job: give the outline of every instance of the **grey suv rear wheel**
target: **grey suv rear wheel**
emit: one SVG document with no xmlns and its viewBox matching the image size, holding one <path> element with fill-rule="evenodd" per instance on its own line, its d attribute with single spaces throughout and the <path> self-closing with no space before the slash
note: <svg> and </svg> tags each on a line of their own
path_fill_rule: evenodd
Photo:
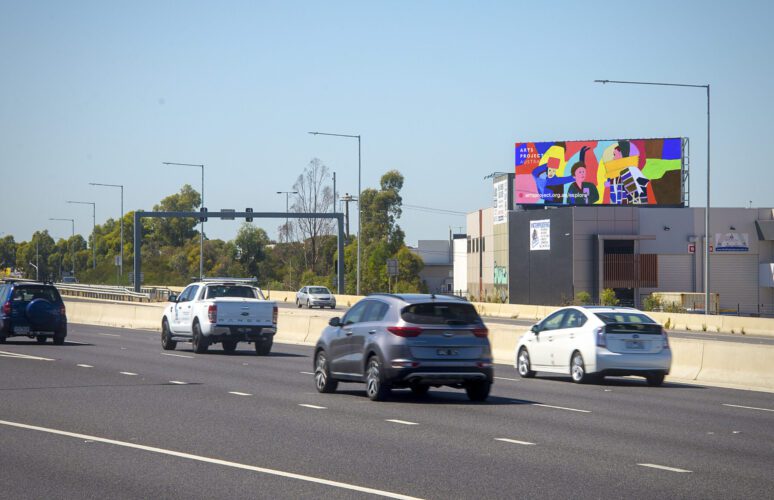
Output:
<svg viewBox="0 0 774 500">
<path fill-rule="evenodd" d="M 480 402 L 484 401 L 488 398 L 491 388 L 491 382 L 487 381 L 478 381 L 469 383 L 465 388 L 468 397 L 471 401 Z"/>
<path fill-rule="evenodd" d="M 377 355 L 372 355 L 368 361 L 366 373 L 366 391 L 369 398 L 374 401 L 382 401 L 389 395 L 390 391 L 389 385 L 385 383 L 381 363 Z"/>
<path fill-rule="evenodd" d="M 314 377 L 317 390 L 322 393 L 331 393 L 336 391 L 339 382 L 335 380 L 331 377 L 326 354 L 324 351 L 319 351 L 316 356 Z"/>
</svg>

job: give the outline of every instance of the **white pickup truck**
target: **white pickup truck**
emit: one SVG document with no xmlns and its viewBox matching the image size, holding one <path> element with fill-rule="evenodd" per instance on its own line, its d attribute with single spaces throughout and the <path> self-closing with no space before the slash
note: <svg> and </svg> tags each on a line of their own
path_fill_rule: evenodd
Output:
<svg viewBox="0 0 774 500">
<path fill-rule="evenodd" d="M 179 296 L 171 295 L 169 299 L 170 304 L 165 308 L 162 320 L 161 342 L 163 350 L 175 350 L 178 341 L 191 342 L 195 353 L 205 353 L 211 344 L 221 343 L 225 353 L 234 353 L 238 342 L 254 342 L 257 355 L 269 355 L 277 328 L 278 307 L 275 302 L 266 300 L 260 288 L 256 287 L 253 280 L 220 278 L 189 284 Z"/>
</svg>

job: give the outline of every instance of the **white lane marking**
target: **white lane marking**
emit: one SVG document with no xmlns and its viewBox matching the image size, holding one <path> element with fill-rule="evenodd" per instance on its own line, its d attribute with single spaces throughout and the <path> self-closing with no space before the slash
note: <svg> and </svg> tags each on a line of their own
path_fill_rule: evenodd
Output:
<svg viewBox="0 0 774 500">
<path fill-rule="evenodd" d="M 401 420 L 393 419 L 386 419 L 387 422 L 390 422 L 405 425 L 419 425 L 418 423 Z"/>
<path fill-rule="evenodd" d="M 129 372 L 118 372 L 121 374 L 129 376 L 134 376 L 138 375 L 137 373 Z"/>
<path fill-rule="evenodd" d="M 93 366 L 92 365 L 84 364 L 77 364 L 76 366 L 84 368 L 93 368 Z"/>
<path fill-rule="evenodd" d="M 300 406 L 313 409 L 327 409 L 327 407 L 319 406 L 308 404 L 299 404 L 299 406 Z"/>
<path fill-rule="evenodd" d="M 504 380 L 511 381 L 520 381 L 519 379 L 511 378 L 501 377 L 495 376 L 494 379 Z"/>
<path fill-rule="evenodd" d="M 302 371 L 299 373 L 309 375 L 314 375 L 314 373 L 312 372 Z"/>
<path fill-rule="evenodd" d="M 32 360 L 49 361 L 54 361 L 54 359 L 48 358 L 29 355 L 17 353 L 10 352 L 0 351 L 0 357 L 4 357 L 22 359 Z"/>
<path fill-rule="evenodd" d="M 172 380 L 168 383 L 179 385 L 187 385 L 187 382 Z"/>
<path fill-rule="evenodd" d="M 154 447 L 65 431 L 0 420 L 1 425 L 37 431 L 69 437 L 76 438 L 80 440 L 93 441 L 135 449 L 202 462 L 271 475 L 329 486 L 337 488 L 404 500 L 422 500 L 418 498 L 383 490 L 371 488 L 299 474 L 223 460 Z"/>
<path fill-rule="evenodd" d="M 66 343 L 70 344 L 83 345 L 90 345 L 89 343 L 73 341 L 68 339 L 66 339 Z"/>
<path fill-rule="evenodd" d="M 532 403 L 533 406 L 538 406 L 543 407 L 563 410 L 577 412 L 586 413 L 590 413 L 592 412 L 588 410 L 576 409 L 572 408 L 564 407 L 549 405 L 544 404 Z"/>
<path fill-rule="evenodd" d="M 192 359 L 195 357 L 194 356 L 178 354 L 168 353 L 159 353 L 162 355 L 174 357 L 188 358 Z"/>
<path fill-rule="evenodd" d="M 119 337 L 122 335 L 117 334 L 99 333 L 97 334 L 101 336 L 115 337 Z"/>
<path fill-rule="evenodd" d="M 535 445 L 536 443 L 529 442 L 504 438 L 495 438 L 495 440 L 510 443 L 524 445 Z"/>
<path fill-rule="evenodd" d="M 234 391 L 229 391 L 229 395 L 230 394 L 241 396 L 252 396 L 252 394 L 240 392 Z"/>
<path fill-rule="evenodd" d="M 724 402 L 723 406 L 739 408 L 763 411 L 774 412 L 774 409 L 761 408 L 755 407 L 746 406 L 730 404 L 725 404 Z"/>
<path fill-rule="evenodd" d="M 693 471 L 688 470 L 670 467 L 655 464 L 639 463 L 641 464 L 636 464 L 645 467 L 653 468 L 663 470 L 674 472 L 683 473 L 689 473 Z"/>
</svg>

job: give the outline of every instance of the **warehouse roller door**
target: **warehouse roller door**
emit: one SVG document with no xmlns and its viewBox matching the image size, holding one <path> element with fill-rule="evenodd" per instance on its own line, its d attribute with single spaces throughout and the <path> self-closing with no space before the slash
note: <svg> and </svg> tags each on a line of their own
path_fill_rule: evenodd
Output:
<svg viewBox="0 0 774 500">
<path fill-rule="evenodd" d="M 738 307 L 741 313 L 757 313 L 759 300 L 758 265 L 758 255 L 713 253 L 710 258 L 710 285 L 711 291 L 720 294 L 720 302 L 721 312 L 736 311 Z"/>
<path fill-rule="evenodd" d="M 693 255 L 662 255 L 658 256 L 658 290 L 666 292 L 694 292 L 693 282 L 694 270 Z"/>
</svg>

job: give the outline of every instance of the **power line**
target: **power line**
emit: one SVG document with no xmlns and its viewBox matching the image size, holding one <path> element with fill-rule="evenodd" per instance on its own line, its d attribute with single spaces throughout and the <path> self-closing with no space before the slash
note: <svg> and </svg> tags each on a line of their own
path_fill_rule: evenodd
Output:
<svg viewBox="0 0 774 500">
<path fill-rule="evenodd" d="M 414 205 L 404 204 L 400 207 L 413 210 L 451 215 L 458 215 L 463 216 L 468 214 L 465 212 L 455 211 L 451 210 L 428 207 Z"/>
</svg>

